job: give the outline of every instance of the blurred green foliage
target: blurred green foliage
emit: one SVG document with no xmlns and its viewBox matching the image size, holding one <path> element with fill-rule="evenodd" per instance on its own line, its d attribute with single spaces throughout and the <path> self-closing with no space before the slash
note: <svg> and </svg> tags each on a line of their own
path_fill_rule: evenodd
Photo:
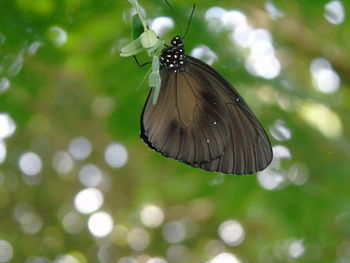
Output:
<svg viewBox="0 0 350 263">
<path fill-rule="evenodd" d="M 273 145 L 279 145 L 290 151 L 290 158 L 280 158 L 280 166 L 270 172 L 284 182 L 271 191 L 262 186 L 256 175 L 238 176 L 205 172 L 166 158 L 146 147 L 139 137 L 140 114 L 149 90 L 146 84 L 136 90 L 147 69 L 137 67 L 132 58 L 120 58 L 118 49 L 131 40 L 130 4 L 126 1 L 59 0 L 2 0 L 0 4 L 0 77 L 10 81 L 10 87 L 0 94 L 0 113 L 7 113 L 15 123 L 16 129 L 13 135 L 3 140 L 7 151 L 5 160 L 0 165 L 0 240 L 5 240 L 13 247 L 13 255 L 9 262 L 116 262 L 126 256 L 137 258 L 139 262 L 146 262 L 149 257 L 161 256 L 169 262 L 207 262 L 216 255 L 225 251 L 233 254 L 243 262 L 334 262 L 341 263 L 350 261 L 350 117 L 349 113 L 350 99 L 350 39 L 349 2 L 343 1 L 345 20 L 339 24 L 332 24 L 325 17 L 325 5 L 330 1 L 273 1 L 274 6 L 285 13 L 283 17 L 272 19 L 265 9 L 266 2 L 259 0 L 246 1 L 228 0 L 196 2 L 197 7 L 185 45 L 187 53 L 200 44 L 204 44 L 216 53 L 218 59 L 213 66 L 231 82 L 247 101 L 267 131 L 280 119 L 291 132 L 291 139 L 280 141 L 270 135 Z M 213 6 L 219 6 L 227 10 L 238 10 L 247 16 L 249 23 L 255 28 L 264 28 L 271 32 L 276 55 L 282 65 L 279 77 L 268 79 L 253 76 L 245 69 L 245 59 L 250 53 L 232 44 L 229 30 L 210 31 L 204 13 Z M 100 210 L 110 213 L 116 227 L 110 236 L 101 239 L 91 234 L 88 227 L 89 214 L 80 215 L 81 230 L 73 234 L 64 227 L 63 218 L 70 211 L 75 211 L 74 200 L 77 193 L 86 188 L 77 177 L 82 166 L 91 163 L 97 165 L 103 172 L 103 182 L 96 187 L 103 193 L 104 203 Z M 66 175 L 60 176 L 52 165 L 55 154 L 60 151 L 67 151 L 69 143 L 78 136 L 85 136 L 92 143 L 93 151 L 86 159 L 74 161 L 74 168 Z M 340 79 L 339 89 L 332 93 L 324 93 L 315 89 L 310 71 L 310 62 L 319 57 L 327 59 Z M 19 167 L 19 159 L 24 152 L 34 152 L 42 159 L 42 167 L 37 183 L 28 183 Z M 225 244 L 218 233 L 219 226 L 229 219 L 238 220 L 245 232 L 245 239 L 237 247 Z M 106 164 L 104 156 L 107 145 L 115 141 L 123 144 L 128 151 L 128 163 L 121 168 L 115 169 Z M 178 244 L 172 244 L 165 240 L 162 231 L 164 224 L 173 220 L 188 222 L 187 237 Z M 140 212 L 146 204 L 155 204 L 164 211 L 165 219 L 163 225 L 155 229 L 145 227 L 140 218 Z M 127 241 L 127 232 L 135 228 L 144 228 L 150 236 L 150 244 L 142 251 L 135 251 Z M 173 15 L 163 1 L 144 0 L 139 3 L 146 9 L 148 19 Z M 193 3 L 184 0 L 170 1 L 184 28 Z M 24 227 L 15 214 L 23 210 L 36 215 L 39 219 L 32 219 L 33 226 Z M 294 259 L 289 249 L 300 241 L 305 252 Z M 294 170 L 302 169 L 305 180 L 301 185 L 291 180 Z M 168 41 L 179 32 L 176 27 L 162 37 Z M 61 255 L 72 255 L 76 261 L 55 260 Z M 35 261 L 33 257 L 47 257 L 47 261 Z M 326 133 L 330 130 L 338 129 L 332 136 Z M 207 215 L 200 218 L 198 210 Z"/>
</svg>

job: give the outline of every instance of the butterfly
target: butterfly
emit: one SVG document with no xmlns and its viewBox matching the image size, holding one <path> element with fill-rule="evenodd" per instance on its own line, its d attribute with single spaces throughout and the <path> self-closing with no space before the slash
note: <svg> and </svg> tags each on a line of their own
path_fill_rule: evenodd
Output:
<svg viewBox="0 0 350 263">
<path fill-rule="evenodd" d="M 159 96 L 156 104 L 151 103 L 156 88 L 151 89 L 141 115 L 141 132 L 140 136 L 148 146 L 165 156 L 175 159 L 188 165 L 210 171 L 216 171 L 228 174 L 250 174 L 264 169 L 272 162 L 273 155 L 270 141 L 264 129 L 257 119 L 252 111 L 244 100 L 228 81 L 213 68 L 200 60 L 186 54 L 183 40 L 181 36 L 175 36 L 171 41 L 171 45 L 164 48 L 161 52 L 159 59 L 161 84 Z"/>
</svg>

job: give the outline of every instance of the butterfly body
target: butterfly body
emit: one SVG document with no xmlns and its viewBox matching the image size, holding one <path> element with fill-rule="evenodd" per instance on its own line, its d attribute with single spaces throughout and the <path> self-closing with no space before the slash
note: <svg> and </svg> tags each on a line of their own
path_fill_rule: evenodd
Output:
<svg viewBox="0 0 350 263">
<path fill-rule="evenodd" d="M 154 91 L 153 87 L 150 92 L 141 117 L 141 138 L 152 148 L 167 157 L 173 158 L 192 166 L 210 171 L 219 171 L 224 173 L 245 174 L 253 173 L 263 169 L 272 161 L 272 149 L 268 138 L 264 130 L 244 100 L 226 79 L 208 65 L 201 61 L 185 54 L 184 44 L 180 36 L 176 36 L 171 41 L 171 45 L 162 50 L 159 61 L 160 65 L 161 88 L 157 103 L 153 105 L 151 101 Z"/>
<path fill-rule="evenodd" d="M 176 72 L 181 69 L 184 65 L 185 61 L 185 54 L 183 44 L 183 42 L 180 36 L 176 36 L 171 41 L 172 45 L 163 49 L 160 56 L 160 64 L 161 68 L 166 68 L 174 70 L 174 72 Z"/>
</svg>

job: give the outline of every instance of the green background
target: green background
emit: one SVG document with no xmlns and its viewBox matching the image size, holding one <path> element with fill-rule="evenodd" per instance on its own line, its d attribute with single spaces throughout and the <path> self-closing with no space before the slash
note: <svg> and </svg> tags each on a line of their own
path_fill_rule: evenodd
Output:
<svg viewBox="0 0 350 263">
<path fill-rule="evenodd" d="M 1 0 L 0 5 L 0 78 L 7 78 L 11 83 L 9 89 L 0 94 L 0 112 L 8 114 L 16 124 L 16 131 L 9 137 L 4 139 L 7 151 L 6 159 L 0 166 L 0 239 L 10 243 L 13 249 L 13 256 L 9 262 L 53 262 L 63 255 L 73 255 L 76 261 L 61 262 L 116 262 L 127 255 L 145 263 L 151 257 L 161 257 L 170 262 L 207 262 L 216 255 L 225 251 L 233 254 L 242 262 L 350 262 L 350 134 L 349 127 L 350 38 L 349 5 L 344 1 L 345 21 L 338 25 L 330 23 L 324 16 L 326 1 L 273 1 L 285 16 L 273 20 L 264 9 L 265 1 L 216 1 L 202 0 L 198 2 L 189 33 L 185 40 L 187 53 L 200 44 L 208 46 L 219 57 L 213 66 L 231 82 L 246 100 L 268 132 L 278 119 L 291 131 L 291 139 L 280 141 L 270 135 L 273 146 L 284 146 L 290 153 L 290 158 L 280 158 L 280 165 L 269 171 L 284 181 L 271 191 L 261 186 L 257 175 L 237 176 L 206 172 L 164 157 L 148 148 L 139 137 L 139 118 L 149 90 L 146 83 L 136 90 L 148 69 L 137 67 L 132 58 L 120 58 L 118 50 L 132 38 L 128 13 L 131 7 L 127 1 L 109 0 L 35 0 Z M 249 54 L 248 49 L 240 49 L 229 40 L 229 30 L 212 33 L 204 16 L 206 10 L 214 6 L 219 6 L 228 10 L 238 10 L 244 14 L 253 28 L 264 28 L 271 32 L 276 56 L 282 65 L 280 75 L 272 80 L 251 75 L 245 68 L 244 60 Z M 98 238 L 91 234 L 87 225 L 90 214 L 81 214 L 81 230 L 74 234 L 67 232 L 61 222 L 66 212 L 75 210 L 74 199 L 77 193 L 85 188 L 78 179 L 79 168 L 89 163 L 97 165 L 104 173 L 104 183 L 98 186 L 104 197 L 103 206 L 98 210 L 109 212 L 116 227 L 108 237 Z M 60 151 L 67 151 L 69 143 L 78 136 L 84 136 L 92 143 L 93 151 L 86 160 L 74 161 L 74 167 L 68 175 L 60 176 L 52 166 L 53 156 Z M 340 78 L 340 87 L 335 93 L 322 93 L 313 87 L 310 65 L 313 60 L 320 57 L 327 59 Z M 43 162 L 39 182 L 33 185 L 26 182 L 17 164 L 23 152 L 35 152 Z M 236 246 L 226 245 L 218 233 L 219 225 L 230 219 L 239 221 L 245 232 L 243 243 Z M 128 163 L 121 168 L 115 169 L 107 165 L 104 158 L 105 149 L 110 142 L 119 142 L 128 150 Z M 146 204 L 155 204 L 163 210 L 165 217 L 163 224 L 155 229 L 144 226 L 140 219 L 140 212 Z M 164 224 L 173 221 L 186 222 L 187 237 L 179 243 L 172 244 L 165 240 L 162 233 Z M 14 215 L 24 205 L 43 223 L 40 228 L 32 233 L 25 231 Z M 149 234 L 150 244 L 141 251 L 135 251 L 126 240 L 128 232 L 136 228 L 142 228 Z M 150 19 L 173 15 L 163 1 L 140 0 Z M 191 1 L 171 1 L 181 23 L 185 28 L 192 5 Z M 326 128 L 333 125 L 333 118 L 341 124 L 336 135 L 328 136 L 314 123 L 320 120 Z M 297 241 L 306 249 L 299 258 L 293 258 L 289 252 L 290 244 Z M 58 46 L 52 27 L 62 28 L 67 33 L 67 41 Z M 290 177 L 295 168 L 305 180 L 300 184 L 293 183 Z M 208 215 L 202 219 L 194 214 L 193 206 L 197 203 Z M 23 65 L 14 74 L 10 67 L 18 57 L 23 57 Z M 36 41 L 42 43 L 34 54 L 28 53 L 28 47 Z M 329 118 L 324 118 L 322 109 L 310 116 L 306 113 L 311 107 L 324 109 Z M 175 27 L 163 37 L 168 42 L 178 31 Z M 177 257 L 171 256 L 169 250 L 178 251 Z M 147 61 L 147 56 L 140 56 L 141 61 Z"/>
</svg>

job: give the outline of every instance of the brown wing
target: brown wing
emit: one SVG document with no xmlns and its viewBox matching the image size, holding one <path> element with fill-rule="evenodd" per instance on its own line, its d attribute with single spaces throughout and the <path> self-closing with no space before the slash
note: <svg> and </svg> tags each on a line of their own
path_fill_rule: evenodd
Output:
<svg viewBox="0 0 350 263">
<path fill-rule="evenodd" d="M 150 92 L 141 117 L 141 138 L 152 148 L 166 156 L 176 159 L 189 164 L 206 162 L 217 159 L 225 152 L 228 141 L 227 125 L 226 123 L 228 115 L 225 105 L 216 90 L 209 81 L 196 79 L 191 74 L 186 71 L 174 72 L 173 70 L 163 69 L 160 73 L 162 82 L 159 96 L 156 105 L 152 104 L 154 89 L 152 88 Z"/>
<path fill-rule="evenodd" d="M 211 171 L 219 171 L 224 173 L 245 174 L 254 173 L 264 169 L 272 160 L 272 150 L 270 142 L 265 131 L 257 119 L 244 100 L 228 81 L 225 80 L 221 75 L 208 65 L 197 59 L 187 56 L 188 64 L 186 70 L 192 77 L 201 81 L 203 86 L 208 82 L 215 88 L 220 97 L 224 102 L 227 111 L 226 118 L 227 130 L 229 138 L 225 153 L 217 159 L 209 162 L 198 164 L 192 164 L 192 166 Z"/>
</svg>

